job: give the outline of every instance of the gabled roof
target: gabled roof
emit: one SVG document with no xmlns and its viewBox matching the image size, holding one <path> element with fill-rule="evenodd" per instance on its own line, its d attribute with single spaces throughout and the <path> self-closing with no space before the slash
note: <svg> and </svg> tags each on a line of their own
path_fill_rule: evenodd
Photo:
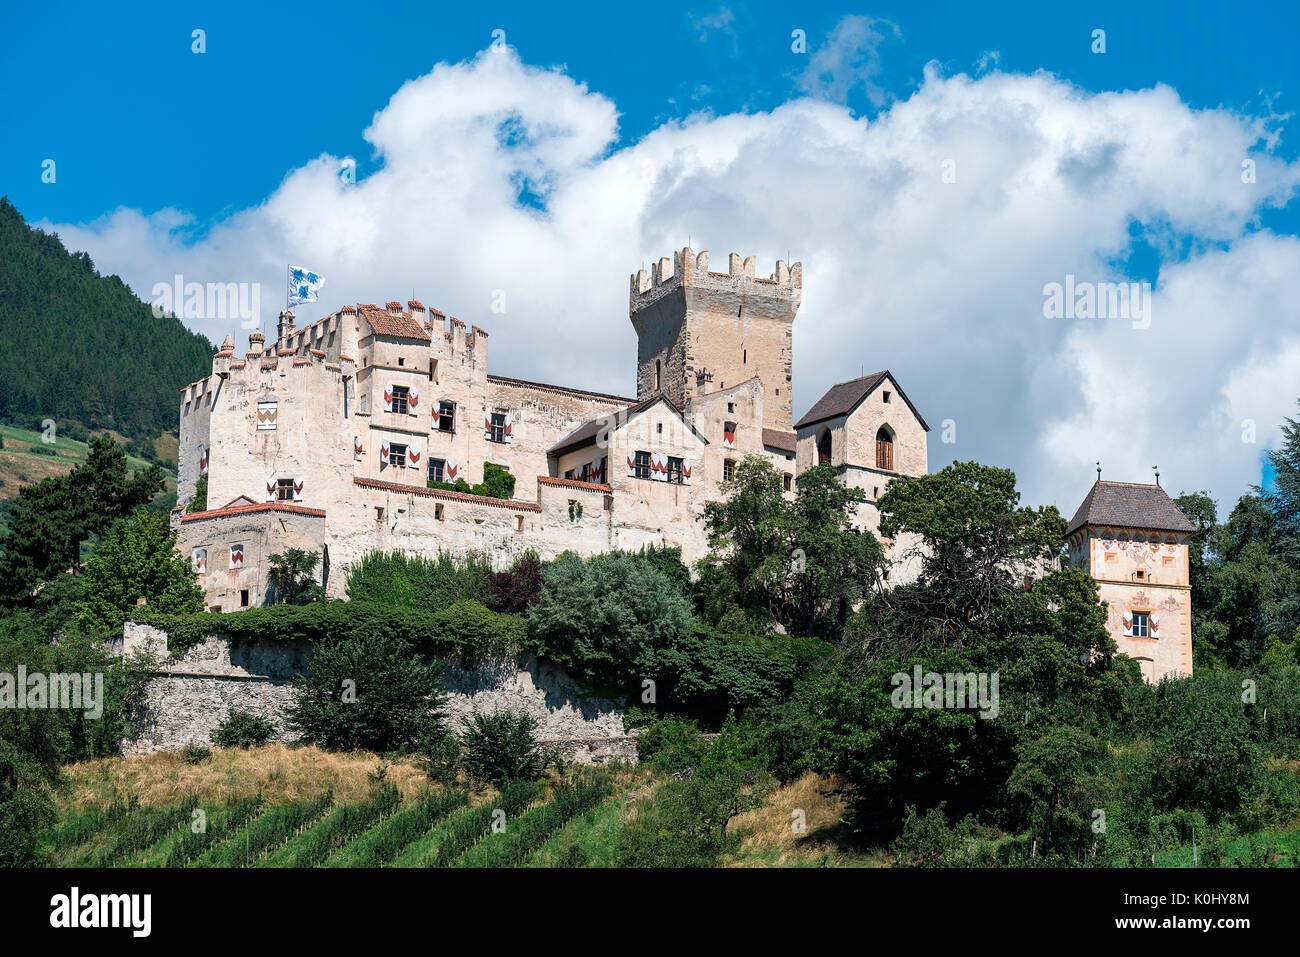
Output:
<svg viewBox="0 0 1300 957">
<path fill-rule="evenodd" d="M 886 380 L 893 381 L 896 390 L 920 423 L 925 431 L 930 431 L 928 425 L 889 371 L 885 370 L 832 386 L 794 426 L 799 428 L 851 413 L 861 402 Z"/>
<path fill-rule="evenodd" d="M 358 304 L 358 310 L 365 318 L 376 334 L 431 342 L 431 337 L 422 324 L 407 313 L 389 311 L 372 304 Z"/>
<path fill-rule="evenodd" d="M 696 435 L 704 444 L 709 444 L 707 439 L 696 430 L 678 407 L 661 392 L 657 392 L 627 408 L 588 420 L 547 450 L 547 455 L 561 455 L 594 443 L 602 430 L 612 424 L 620 427 L 642 412 L 650 408 L 661 401 L 665 403 L 692 433 Z"/>
<path fill-rule="evenodd" d="M 1161 486 L 1097 480 L 1076 512 L 1067 529 L 1067 536 L 1086 525 L 1105 526 L 1147 530 L 1194 533 L 1197 528 L 1182 512 Z"/>
</svg>

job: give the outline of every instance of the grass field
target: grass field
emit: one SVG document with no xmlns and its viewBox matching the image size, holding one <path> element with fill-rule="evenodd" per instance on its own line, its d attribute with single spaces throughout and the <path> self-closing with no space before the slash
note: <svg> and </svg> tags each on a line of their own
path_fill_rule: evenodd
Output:
<svg viewBox="0 0 1300 957">
<path fill-rule="evenodd" d="M 17 497 L 20 489 L 44 479 L 66 474 L 88 457 L 88 444 L 56 434 L 53 442 L 46 442 L 40 432 L 0 424 L 0 438 L 4 439 L 0 452 L 0 502 Z M 154 445 L 162 459 L 176 461 L 177 441 L 174 436 L 164 435 L 155 440 Z M 177 485 L 176 469 L 165 469 L 166 485 L 163 494 L 175 493 Z M 129 467 L 134 470 L 146 469 L 151 463 L 134 456 L 128 456 Z M 4 516 L 0 512 L 0 529 L 5 526 Z M 122 436 L 108 433 L 121 443 Z"/>
</svg>

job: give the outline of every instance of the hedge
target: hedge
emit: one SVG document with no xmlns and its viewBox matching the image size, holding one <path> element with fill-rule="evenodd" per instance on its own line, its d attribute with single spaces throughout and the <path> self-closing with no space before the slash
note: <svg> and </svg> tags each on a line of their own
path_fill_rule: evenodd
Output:
<svg viewBox="0 0 1300 957">
<path fill-rule="evenodd" d="M 233 642 L 252 640 L 275 642 L 310 642 L 369 634 L 388 634 L 405 640 L 420 654 L 437 658 L 460 657 L 469 661 L 481 655 L 513 653 L 521 648 L 526 623 L 521 616 L 497 614 L 477 602 L 461 601 L 435 612 L 357 601 L 329 601 L 300 606 L 282 605 L 230 613 L 207 612 L 184 615 L 137 613 L 131 619 L 159 628 L 167 633 L 169 653 L 181 654 L 211 635 L 225 635 Z"/>
</svg>

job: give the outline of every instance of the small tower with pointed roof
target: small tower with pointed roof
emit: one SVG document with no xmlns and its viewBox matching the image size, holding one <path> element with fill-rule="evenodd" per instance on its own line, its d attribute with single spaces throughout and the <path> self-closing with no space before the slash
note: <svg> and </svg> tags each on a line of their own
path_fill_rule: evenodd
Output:
<svg viewBox="0 0 1300 957">
<path fill-rule="evenodd" d="M 1097 581 L 1101 600 L 1108 606 L 1107 626 L 1120 651 L 1137 660 L 1145 680 L 1153 683 L 1167 676 L 1192 675 L 1191 598 L 1189 575 L 1189 543 L 1196 529 L 1160 485 L 1104 481 L 1099 476 L 1067 527 L 1066 538 L 1071 566 L 1086 571 Z"/>
</svg>

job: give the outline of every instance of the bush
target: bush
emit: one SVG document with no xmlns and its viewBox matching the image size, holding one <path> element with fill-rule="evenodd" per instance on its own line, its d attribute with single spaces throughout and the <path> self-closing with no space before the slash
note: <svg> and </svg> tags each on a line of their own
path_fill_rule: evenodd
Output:
<svg viewBox="0 0 1300 957">
<path fill-rule="evenodd" d="M 251 746 L 262 745 L 268 742 L 275 734 L 275 727 L 268 719 L 237 709 L 229 709 L 226 716 L 213 731 L 210 736 L 212 743 L 221 748 L 236 747 L 247 749 Z"/>
<path fill-rule="evenodd" d="M 707 748 L 707 741 L 700 736 L 696 721 L 675 717 L 662 717 L 653 719 L 646 725 L 637 738 L 638 760 L 666 773 L 676 773 L 699 768 Z"/>
<path fill-rule="evenodd" d="M 472 779 L 498 786 L 510 781 L 536 779 L 541 773 L 548 762 L 536 739 L 537 722 L 530 714 L 499 710 L 490 714 L 476 714 L 472 716 L 460 738 L 461 762 Z"/>
<path fill-rule="evenodd" d="M 627 553 L 610 552 L 585 560 L 568 552 L 544 569 L 542 591 L 528 613 L 529 637 L 537 653 L 566 667 L 572 673 L 590 680 L 626 686 L 656 672 L 656 653 L 692 632 L 694 624 L 689 601 L 671 579 L 649 563 Z"/>
<path fill-rule="evenodd" d="M 316 646 L 305 671 L 293 679 L 294 704 L 286 711 L 289 727 L 301 733 L 305 741 L 340 751 L 363 750 L 383 752 L 415 746 L 429 725 L 439 720 L 443 701 L 441 671 L 418 658 L 407 643 L 389 635 L 372 635 L 324 641 Z"/>
<path fill-rule="evenodd" d="M 488 561 L 482 558 L 457 559 L 445 552 L 433 559 L 396 552 L 371 552 L 352 568 L 348 575 L 346 586 L 348 597 L 354 601 L 369 601 L 388 606 L 398 606 L 436 612 L 456 602 L 464 600 L 488 603 L 491 599 L 489 582 L 491 570 Z"/>
<path fill-rule="evenodd" d="M 326 598 L 323 585 L 315 580 L 315 570 L 321 558 L 316 553 L 294 548 L 270 556 L 267 575 L 268 604 L 303 605 Z"/>
<path fill-rule="evenodd" d="M 536 553 L 530 549 L 513 563 L 510 570 L 492 573 L 490 579 L 490 606 L 494 611 L 510 614 L 523 614 L 537 599 L 542 585 L 542 565 Z"/>
<path fill-rule="evenodd" d="M 181 752 L 182 759 L 188 764 L 193 765 L 198 765 L 212 756 L 212 750 L 206 746 L 191 743 L 186 745 Z"/>
</svg>

